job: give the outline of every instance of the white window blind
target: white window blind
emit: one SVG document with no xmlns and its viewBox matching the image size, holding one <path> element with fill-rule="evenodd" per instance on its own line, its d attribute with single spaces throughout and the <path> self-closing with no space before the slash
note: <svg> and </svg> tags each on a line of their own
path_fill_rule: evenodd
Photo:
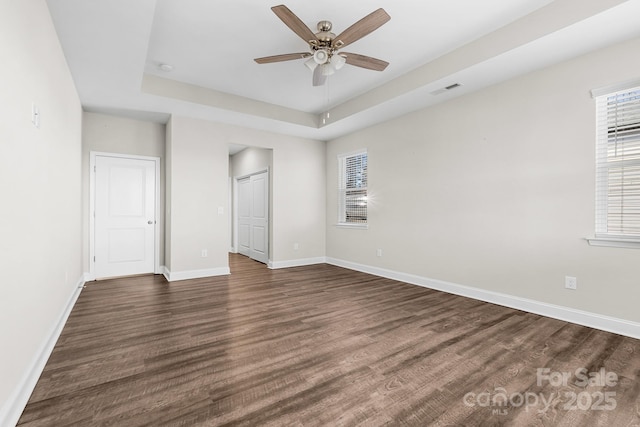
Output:
<svg viewBox="0 0 640 427">
<path fill-rule="evenodd" d="M 338 224 L 344 224 L 355 225 L 360 224 L 364 225 L 367 224 L 367 208 L 368 202 L 367 191 L 368 177 L 367 179 L 368 159 L 366 150 L 355 153 L 338 156 L 338 210 Z"/>
<path fill-rule="evenodd" d="M 602 95 L 596 97 L 597 119 L 596 170 L 596 237 L 640 240 L 640 86 Z"/>
</svg>

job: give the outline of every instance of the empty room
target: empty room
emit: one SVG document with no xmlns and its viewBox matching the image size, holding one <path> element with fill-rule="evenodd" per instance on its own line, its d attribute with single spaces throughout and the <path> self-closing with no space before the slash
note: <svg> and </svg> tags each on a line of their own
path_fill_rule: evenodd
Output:
<svg viewBox="0 0 640 427">
<path fill-rule="evenodd" d="M 640 426 L 640 46 L 640 0 L 459 0 L 355 2 L 292 0 L 283 4 L 252 0 L 0 0 L 0 51 L 5 61 L 0 70 L 0 257 L 4 274 L 0 295 L 0 426 Z"/>
</svg>

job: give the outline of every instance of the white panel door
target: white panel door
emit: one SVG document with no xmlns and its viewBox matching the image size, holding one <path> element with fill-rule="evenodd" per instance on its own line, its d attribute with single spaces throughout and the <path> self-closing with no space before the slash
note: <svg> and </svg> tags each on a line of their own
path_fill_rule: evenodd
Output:
<svg viewBox="0 0 640 427">
<path fill-rule="evenodd" d="M 155 259 L 155 196 L 156 166 L 155 161 L 103 156 L 95 156 L 95 210 L 94 269 L 96 278 L 101 278 L 150 273 L 154 273 Z"/>
<path fill-rule="evenodd" d="M 264 172 L 250 177 L 252 191 L 251 218 L 251 236 L 252 244 L 250 250 L 250 257 L 256 260 L 264 263 L 268 263 L 268 173 Z"/>
<path fill-rule="evenodd" d="M 239 180 L 237 193 L 238 201 L 238 252 L 251 258 L 264 263 L 268 263 L 268 214 L 269 210 L 268 199 L 268 172 L 264 172 Z"/>
<path fill-rule="evenodd" d="M 251 179 L 248 177 L 238 181 L 238 252 L 246 256 L 250 256 L 251 242 L 250 243 L 251 213 Z"/>
</svg>

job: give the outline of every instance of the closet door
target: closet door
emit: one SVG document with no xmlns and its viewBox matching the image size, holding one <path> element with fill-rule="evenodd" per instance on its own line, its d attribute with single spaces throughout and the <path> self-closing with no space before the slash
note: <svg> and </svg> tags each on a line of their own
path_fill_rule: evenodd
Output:
<svg viewBox="0 0 640 427">
<path fill-rule="evenodd" d="M 238 252 L 251 258 L 263 263 L 268 263 L 268 251 L 269 243 L 268 239 L 269 219 L 268 172 L 263 172 L 238 180 Z"/>
<path fill-rule="evenodd" d="M 266 172 L 250 176 L 251 192 L 251 226 L 250 239 L 251 243 L 249 256 L 254 259 L 263 263 L 268 263 L 268 214 L 269 210 L 268 201 L 268 174 Z"/>
</svg>

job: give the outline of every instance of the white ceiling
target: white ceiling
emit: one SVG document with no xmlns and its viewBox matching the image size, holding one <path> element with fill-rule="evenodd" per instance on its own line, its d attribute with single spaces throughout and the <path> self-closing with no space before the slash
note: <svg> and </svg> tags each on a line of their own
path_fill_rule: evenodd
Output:
<svg viewBox="0 0 640 427">
<path fill-rule="evenodd" d="M 350 45 L 346 50 L 386 60 L 391 65 L 381 73 L 347 65 L 330 78 L 327 87 L 312 87 L 311 74 L 301 60 L 259 65 L 252 58 L 308 50 L 307 46 L 269 8 L 279 3 L 256 0 L 213 1 L 209 0 L 48 0 L 49 8 L 85 110 L 166 122 L 171 113 L 323 140 L 334 138 L 370 125 L 617 42 L 640 36 L 640 0 L 412 0 L 389 0 L 362 2 L 289 0 L 285 4 L 315 32 L 316 22 L 326 19 L 332 22 L 336 34 L 377 8 L 382 6 L 392 19 L 370 35 Z M 431 94 L 455 82 L 463 86 L 446 93 Z M 159 64 L 170 64 L 174 69 L 169 73 L 159 70 Z"/>
</svg>

